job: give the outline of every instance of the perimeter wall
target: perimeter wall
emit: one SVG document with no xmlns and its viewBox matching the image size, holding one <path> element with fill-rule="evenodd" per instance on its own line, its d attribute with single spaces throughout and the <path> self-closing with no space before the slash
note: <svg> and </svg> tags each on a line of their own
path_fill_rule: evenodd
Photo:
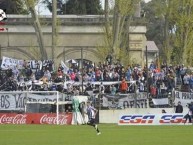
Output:
<svg viewBox="0 0 193 145">
<path fill-rule="evenodd" d="M 99 122 L 102 123 L 118 123 L 118 122 L 120 115 L 139 114 L 142 114 L 140 115 L 147 114 L 161 114 L 162 110 L 163 109 L 168 113 L 173 113 L 175 112 L 174 108 L 130 108 L 131 109 L 117 110 L 100 110 L 99 117 Z M 183 111 L 185 114 L 188 113 L 188 108 L 183 107 L 184 111 Z"/>
</svg>

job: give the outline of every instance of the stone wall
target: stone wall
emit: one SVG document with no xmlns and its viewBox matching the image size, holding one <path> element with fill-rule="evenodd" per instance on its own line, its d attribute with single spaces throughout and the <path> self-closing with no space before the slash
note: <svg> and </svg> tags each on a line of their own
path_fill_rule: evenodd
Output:
<svg viewBox="0 0 193 145">
<path fill-rule="evenodd" d="M 57 46 L 55 50 L 55 57 L 56 61 L 65 60 L 72 58 L 77 59 L 81 59 L 81 48 L 83 48 L 83 58 L 98 63 L 99 59 L 96 55 L 97 47 L 101 47 L 104 46 L 104 27 L 103 29 L 104 17 L 102 16 L 59 16 L 61 24 L 58 28 Z M 7 23 L 4 27 L 8 28 L 8 31 L 0 32 L 1 56 L 5 56 L 12 57 L 19 59 L 38 59 L 39 56 L 37 54 L 39 50 L 38 47 L 37 39 L 34 28 L 33 28 L 31 20 L 29 16 L 15 16 L 9 15 Z M 132 56 L 133 58 L 137 58 L 137 63 L 143 64 L 145 44 L 146 39 L 145 35 L 146 31 L 146 26 L 131 26 L 130 29 L 130 45 Z M 46 23 L 42 27 L 42 31 L 44 35 L 44 42 L 46 49 L 49 58 L 51 58 L 52 35 L 51 17 L 43 17 L 40 19 Z"/>
</svg>

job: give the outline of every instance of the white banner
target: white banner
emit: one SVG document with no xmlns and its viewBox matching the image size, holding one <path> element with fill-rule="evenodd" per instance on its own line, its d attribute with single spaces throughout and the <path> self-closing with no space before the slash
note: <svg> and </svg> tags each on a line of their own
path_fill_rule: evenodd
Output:
<svg viewBox="0 0 193 145">
<path fill-rule="evenodd" d="M 63 68 L 63 73 L 67 74 L 69 69 L 61 59 L 61 65 Z"/>
<path fill-rule="evenodd" d="M 20 60 L 7 57 L 3 56 L 2 61 L 1 68 L 4 69 L 13 68 L 17 66 L 19 70 L 20 69 L 24 67 L 23 66 L 24 60 Z"/>
<path fill-rule="evenodd" d="M 118 121 L 118 125 L 184 125 L 185 121 L 184 116 L 186 115 L 184 114 L 127 114 L 123 115 L 120 115 L 120 117 Z M 187 125 L 192 125 L 192 123 L 188 123 L 188 120 L 186 124 Z"/>
<path fill-rule="evenodd" d="M 50 95 L 49 93 L 45 94 L 46 93 L 39 94 L 41 93 L 37 94 L 38 93 L 34 94 L 30 93 L 30 94 L 19 92 L 21 93 L 14 92 L 16 93 L 10 92 L 12 93 L 4 93 L 6 94 L 2 93 L 0 95 L 0 110 L 24 110 L 25 106 L 27 101 L 32 102 L 56 102 L 57 98 L 57 95 L 55 94 Z"/>
<path fill-rule="evenodd" d="M 175 91 L 175 101 L 174 102 L 176 106 L 180 100 L 181 104 L 183 107 L 188 106 L 186 105 L 192 102 L 193 102 L 193 93 L 191 92 L 185 92 Z"/>
<path fill-rule="evenodd" d="M 152 99 L 152 100 L 155 106 L 156 105 L 165 105 L 169 104 L 169 99 L 167 98 L 158 98 L 156 99 Z"/>
<path fill-rule="evenodd" d="M 17 69 L 22 69 L 24 68 L 23 64 L 24 66 L 24 60 L 21 60 L 7 57 L 3 56 L 2 61 L 1 68 L 6 70 L 6 69 L 10 68 L 12 69 L 17 66 L 19 68 Z M 50 63 L 52 69 L 53 71 L 54 66 L 54 62 L 53 64 L 52 60 L 44 60 L 43 62 L 40 60 L 36 61 L 38 60 L 26 60 L 27 64 L 28 65 L 29 65 L 31 69 L 42 69 L 43 66 L 49 66 Z"/>
<path fill-rule="evenodd" d="M 31 69 L 42 69 L 42 64 L 43 66 L 42 61 L 38 60 L 40 61 L 34 60 L 29 60 L 27 61 L 30 66 Z"/>
<path fill-rule="evenodd" d="M 135 100 L 136 102 L 136 107 L 139 108 L 148 108 L 148 106 L 147 93 L 137 93 L 137 97 L 135 93 L 130 93 L 128 94 L 111 95 L 104 95 L 103 98 L 103 104 L 102 102 L 103 107 L 113 107 L 130 108 L 134 108 L 135 106 Z"/>
</svg>

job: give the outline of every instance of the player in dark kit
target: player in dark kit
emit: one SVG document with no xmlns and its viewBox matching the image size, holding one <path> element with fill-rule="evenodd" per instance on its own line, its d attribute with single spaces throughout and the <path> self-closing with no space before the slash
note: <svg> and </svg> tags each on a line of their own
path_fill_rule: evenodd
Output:
<svg viewBox="0 0 193 145">
<path fill-rule="evenodd" d="M 101 133 L 99 130 L 95 120 L 95 116 L 96 116 L 98 110 L 96 109 L 92 106 L 91 107 L 91 103 L 89 102 L 87 102 L 87 110 L 88 118 L 89 120 L 87 124 L 94 127 L 96 129 L 97 133 L 97 135 L 100 135 Z"/>
</svg>

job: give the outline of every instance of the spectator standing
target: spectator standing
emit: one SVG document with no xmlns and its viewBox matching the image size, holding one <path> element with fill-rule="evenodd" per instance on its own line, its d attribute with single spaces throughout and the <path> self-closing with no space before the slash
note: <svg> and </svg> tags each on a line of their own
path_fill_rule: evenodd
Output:
<svg viewBox="0 0 193 145">
<path fill-rule="evenodd" d="M 183 83 L 185 91 L 189 91 L 190 87 L 189 89 L 190 76 L 187 72 L 183 78 L 184 85 Z"/>
<path fill-rule="evenodd" d="M 128 89 L 128 85 L 126 81 L 125 82 L 125 78 L 124 77 L 120 85 L 120 89 L 121 93 L 126 93 Z"/>
<path fill-rule="evenodd" d="M 177 83 L 180 82 L 180 66 L 178 65 L 175 69 L 176 77 L 176 81 Z"/>
<path fill-rule="evenodd" d="M 51 80 L 51 74 L 49 70 L 47 70 L 44 72 L 44 76 L 47 77 L 48 81 Z"/>
<path fill-rule="evenodd" d="M 105 88 L 102 82 L 101 83 L 99 87 L 99 90 L 100 94 L 104 94 L 105 90 Z"/>
<path fill-rule="evenodd" d="M 101 72 L 99 68 L 97 66 L 95 73 L 95 75 L 96 81 L 100 81 L 101 79 Z"/>
<path fill-rule="evenodd" d="M 167 77 L 168 81 L 167 79 L 168 83 L 168 87 L 167 88 L 168 92 L 172 91 L 173 90 L 175 86 L 175 82 L 174 77 L 175 79 L 173 72 L 170 72 L 168 75 L 168 79 Z"/>
<path fill-rule="evenodd" d="M 76 76 L 76 75 L 73 71 L 70 75 L 71 80 L 74 81 Z"/>
<path fill-rule="evenodd" d="M 14 66 L 16 67 L 13 67 L 12 72 L 14 79 L 18 79 L 18 76 L 20 72 L 18 68 L 18 66 Z"/>
<path fill-rule="evenodd" d="M 127 81 L 130 81 L 131 77 L 132 71 L 130 66 L 128 66 L 128 68 L 126 72 L 126 77 Z"/>
<path fill-rule="evenodd" d="M 111 94 L 111 95 L 115 95 L 116 93 L 116 87 L 113 85 L 112 84 L 110 88 Z"/>
<path fill-rule="evenodd" d="M 58 68 L 57 77 L 61 79 L 62 77 L 63 79 L 63 72 L 61 68 Z"/>
<path fill-rule="evenodd" d="M 183 64 L 180 70 L 180 73 L 182 84 L 184 84 L 184 77 L 186 73 L 186 71 L 184 67 L 184 66 Z"/>
<path fill-rule="evenodd" d="M 156 66 L 153 61 L 152 61 L 149 67 L 149 70 L 152 71 L 156 69 Z"/>
<path fill-rule="evenodd" d="M 118 75 L 117 71 L 114 70 L 114 71 L 112 75 L 112 81 L 119 81 L 119 73 Z"/>
<path fill-rule="evenodd" d="M 32 75 L 32 70 L 28 64 L 28 67 L 25 69 L 25 73 L 28 80 L 29 80 L 31 75 Z"/>
<path fill-rule="evenodd" d="M 160 77 L 158 77 L 158 81 L 157 79 L 156 83 L 157 90 L 158 96 L 161 92 L 161 87 L 162 81 Z"/>
<path fill-rule="evenodd" d="M 193 90 L 193 71 L 190 76 L 189 82 L 190 88 L 191 93 Z"/>
<path fill-rule="evenodd" d="M 182 106 L 180 101 L 179 100 L 177 107 L 176 105 L 175 113 L 183 113 L 183 106 Z"/>
</svg>

